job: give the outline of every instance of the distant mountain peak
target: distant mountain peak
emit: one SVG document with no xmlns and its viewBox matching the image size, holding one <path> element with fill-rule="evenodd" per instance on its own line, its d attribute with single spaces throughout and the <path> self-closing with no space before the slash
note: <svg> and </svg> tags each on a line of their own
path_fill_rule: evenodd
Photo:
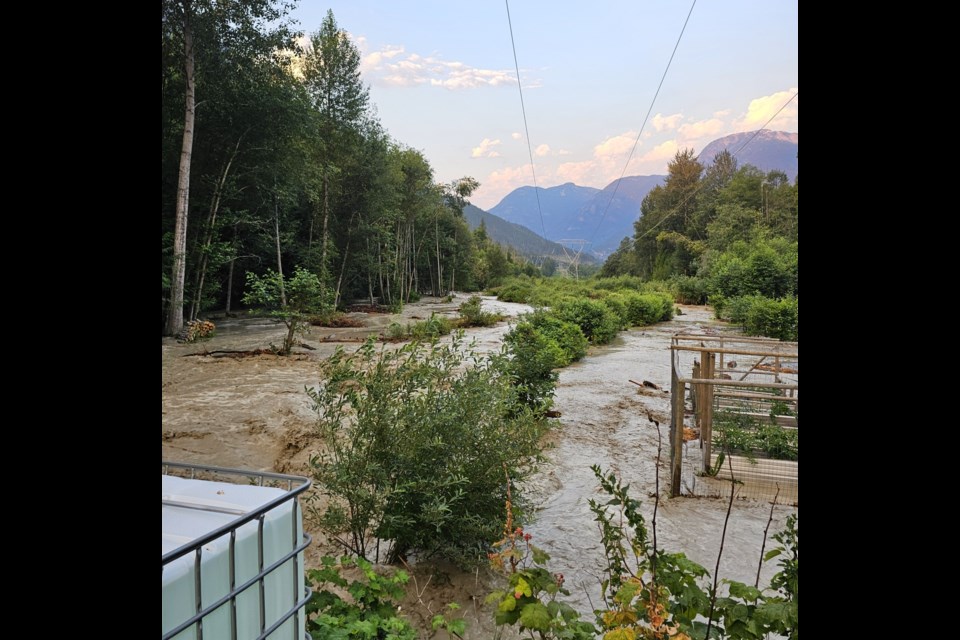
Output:
<svg viewBox="0 0 960 640">
<path fill-rule="evenodd" d="M 514 190 L 491 209 L 490 213 L 539 233 L 545 227 L 545 236 L 551 240 L 577 238 L 591 242 L 584 250 L 602 259 L 616 249 L 623 238 L 634 234 L 634 222 L 640 217 L 640 206 L 649 191 L 664 182 L 666 175 L 631 176 L 612 182 L 602 189 L 579 186 L 571 182 L 549 188 L 524 186 Z M 766 130 L 736 133 L 715 140 L 704 147 L 698 158 L 705 165 L 711 164 L 717 153 L 729 149 L 731 153 L 739 151 L 737 159 L 739 165 L 753 165 L 764 171 L 783 170 L 792 181 L 798 173 L 798 133 Z"/>
<path fill-rule="evenodd" d="M 662 183 L 664 176 L 633 176 L 623 178 L 617 188 L 616 198 L 610 199 L 615 183 L 608 184 L 603 190 L 592 187 L 579 186 L 571 182 L 548 188 L 539 188 L 537 194 L 530 191 L 531 187 L 520 187 L 509 194 L 494 207 L 490 209 L 490 213 L 538 232 L 545 226 L 547 239 L 554 240 L 576 238 L 591 242 L 584 250 L 598 257 L 603 257 L 616 249 L 623 237 L 633 233 L 633 222 L 639 216 L 641 199 L 655 186 Z"/>
<path fill-rule="evenodd" d="M 765 129 L 759 131 L 745 132 L 728 135 L 713 141 L 704 147 L 699 154 L 699 161 L 705 165 L 710 165 L 717 154 L 724 150 L 728 150 L 732 153 L 739 151 L 737 161 L 739 166 L 750 164 L 764 171 L 783 170 L 792 181 L 798 173 L 798 132 L 773 131 Z M 748 145 L 742 146 L 749 141 Z M 756 134 L 755 138 L 751 139 Z"/>
</svg>

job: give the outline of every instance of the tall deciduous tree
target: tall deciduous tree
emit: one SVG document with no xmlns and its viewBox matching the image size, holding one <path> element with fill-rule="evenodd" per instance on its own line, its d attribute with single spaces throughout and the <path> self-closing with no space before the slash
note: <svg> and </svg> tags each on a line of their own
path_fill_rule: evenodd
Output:
<svg viewBox="0 0 960 640">
<path fill-rule="evenodd" d="M 162 0 L 162 39 L 164 50 L 164 64 L 178 60 L 181 73 L 173 77 L 169 70 L 164 69 L 164 83 L 181 80 L 183 89 L 183 118 L 175 202 L 175 221 L 172 242 L 172 260 L 169 304 L 165 326 L 165 333 L 174 334 L 182 330 L 192 163 L 197 115 L 197 94 L 203 85 L 199 82 L 206 61 L 219 58 L 232 58 L 236 61 L 252 60 L 265 55 L 269 56 L 283 44 L 288 33 L 285 26 L 278 22 L 291 5 L 275 0 Z"/>
<path fill-rule="evenodd" d="M 319 180 L 312 197 L 315 213 L 310 226 L 310 244 L 313 238 L 313 222 L 319 216 L 321 223 L 320 268 L 325 274 L 329 268 L 331 196 L 331 178 L 339 162 L 338 153 L 354 147 L 362 125 L 367 116 L 369 93 L 360 76 L 360 53 L 345 31 L 340 29 L 332 12 L 328 10 L 320 30 L 311 36 L 303 67 L 304 82 L 317 113 L 318 128 L 313 144 Z"/>
</svg>

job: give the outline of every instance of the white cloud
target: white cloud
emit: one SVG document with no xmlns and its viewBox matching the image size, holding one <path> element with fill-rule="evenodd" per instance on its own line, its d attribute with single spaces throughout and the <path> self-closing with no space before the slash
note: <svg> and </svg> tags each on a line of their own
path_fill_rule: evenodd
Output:
<svg viewBox="0 0 960 640">
<path fill-rule="evenodd" d="M 652 121 L 654 128 L 657 132 L 676 129 L 680 121 L 683 117 L 682 114 L 678 113 L 667 116 L 663 116 L 661 113 L 657 113 L 654 117 Z"/>
<path fill-rule="evenodd" d="M 511 133 L 511 138 L 514 140 L 518 140 L 522 139 L 522 134 L 518 132 L 515 132 Z"/>
<path fill-rule="evenodd" d="M 471 152 L 471 158 L 480 158 L 485 157 L 490 158 L 497 157 L 501 154 L 492 148 L 501 144 L 501 140 L 499 139 L 492 140 L 488 138 L 484 138 L 477 147 L 474 147 Z"/>
<path fill-rule="evenodd" d="M 481 182 L 481 187 L 471 196 L 471 201 L 479 207 L 487 209 L 496 205 L 503 197 L 516 188 L 532 184 L 532 176 L 530 164 L 523 164 L 515 167 L 504 167 L 491 173 Z M 542 167 L 536 166 L 539 183 L 548 176 L 541 175 Z"/>
<path fill-rule="evenodd" d="M 559 165 L 556 172 L 557 178 L 562 182 L 572 182 L 579 185 L 593 184 L 598 164 L 593 160 L 576 162 L 567 162 Z"/>
<path fill-rule="evenodd" d="M 725 123 L 716 117 L 711 119 L 688 123 L 680 126 L 678 130 L 680 138 L 686 141 L 696 141 L 708 136 L 716 137 L 725 129 Z"/>
<path fill-rule="evenodd" d="M 628 132 L 608 138 L 594 147 L 594 156 L 598 158 L 614 156 L 618 156 L 628 152 L 632 149 L 637 137 L 637 132 L 629 131 Z"/>
<path fill-rule="evenodd" d="M 390 86 L 403 87 L 426 85 L 456 90 L 492 86 L 516 85 L 514 71 L 509 69 L 499 70 L 473 67 L 462 62 L 445 60 L 436 55 L 424 56 L 406 50 L 403 45 L 385 45 L 376 51 L 366 52 L 367 41 L 364 37 L 354 39 L 359 49 L 364 52 L 361 59 L 361 71 L 366 79 L 372 83 Z"/>
<path fill-rule="evenodd" d="M 736 124 L 738 130 L 743 131 L 755 130 L 764 125 L 769 129 L 776 130 L 798 130 L 799 98 L 794 98 L 768 125 L 767 122 L 799 89 L 794 87 L 787 90 L 778 92 L 752 100 L 748 106 L 746 114 Z"/>
<path fill-rule="evenodd" d="M 566 149 L 559 149 L 557 153 L 558 156 L 565 156 L 570 155 L 573 153 L 572 152 Z"/>
<path fill-rule="evenodd" d="M 676 140 L 669 140 L 657 145 L 638 159 L 639 164 L 652 163 L 659 163 L 663 161 L 668 161 L 672 159 L 680 148 Z"/>
<path fill-rule="evenodd" d="M 384 61 L 397 57 L 405 52 L 405 48 L 402 46 L 386 45 L 379 50 L 366 55 L 362 56 L 361 61 L 361 72 L 375 69 L 384 63 Z"/>
<path fill-rule="evenodd" d="M 543 157 L 549 154 L 550 150 L 549 145 L 545 144 L 541 144 L 533 151 L 537 157 Z"/>
</svg>

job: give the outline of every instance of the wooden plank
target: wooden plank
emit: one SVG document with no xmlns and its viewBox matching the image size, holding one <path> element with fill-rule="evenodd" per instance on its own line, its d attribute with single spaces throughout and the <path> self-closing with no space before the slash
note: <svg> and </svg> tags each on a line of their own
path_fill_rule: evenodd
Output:
<svg viewBox="0 0 960 640">
<path fill-rule="evenodd" d="M 743 399 L 751 399 L 777 401 L 786 404 L 793 404 L 798 403 L 798 397 L 794 397 L 771 394 L 767 394 L 756 392 L 732 392 L 724 391 L 723 388 L 715 390 L 715 397 L 720 398 Z"/>
<path fill-rule="evenodd" d="M 754 372 L 757 366 L 758 366 L 764 362 L 768 356 L 763 356 L 746 372 L 740 377 L 740 381 L 744 381 L 747 377 L 749 375 Z M 779 379 L 774 381 L 779 382 Z"/>
<path fill-rule="evenodd" d="M 775 389 L 794 389 L 798 390 L 799 386 L 798 383 L 779 383 L 740 381 L 716 379 L 696 378 L 681 378 L 680 382 L 687 383 L 697 383 L 712 386 L 719 386 L 745 388 L 750 388 L 759 387 Z"/>
<path fill-rule="evenodd" d="M 683 445 L 684 399 L 684 386 L 680 384 L 676 370 L 672 366 L 671 383 L 671 391 L 672 413 L 670 432 L 671 469 L 671 497 L 676 497 L 680 495 L 681 488 Z"/>
<path fill-rule="evenodd" d="M 711 342 L 744 343 L 773 344 L 776 345 L 798 345 L 798 342 L 781 341 L 773 338 L 742 336 L 695 334 L 674 334 L 671 339 L 678 344 L 680 340 L 685 340 L 701 342 Z"/>
<path fill-rule="evenodd" d="M 701 399 L 702 403 L 701 428 L 701 439 L 703 451 L 703 470 L 710 469 L 712 442 L 713 410 L 713 386 L 705 383 L 702 390 Z M 709 351 L 701 351 L 701 374 L 703 379 L 712 381 L 716 359 L 715 353 Z"/>
<path fill-rule="evenodd" d="M 721 354 L 761 356 L 778 356 L 782 358 L 798 359 L 798 353 L 794 352 L 782 352 L 778 351 L 774 352 L 766 350 L 735 349 L 714 347 L 709 347 L 708 350 L 714 353 Z M 703 352 L 706 348 L 702 346 L 696 346 L 672 345 L 671 349 L 677 351 L 684 351 Z"/>
</svg>

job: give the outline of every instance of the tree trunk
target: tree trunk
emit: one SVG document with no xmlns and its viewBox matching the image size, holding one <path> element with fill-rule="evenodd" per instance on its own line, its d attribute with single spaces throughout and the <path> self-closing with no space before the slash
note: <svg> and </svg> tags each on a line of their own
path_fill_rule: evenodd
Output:
<svg viewBox="0 0 960 640">
<path fill-rule="evenodd" d="M 231 313 L 232 294 L 234 269 L 236 258 L 231 258 L 229 261 L 225 307 L 225 315 L 229 317 Z"/>
<path fill-rule="evenodd" d="M 328 192 L 329 188 L 327 171 L 325 166 L 323 177 L 323 209 L 322 232 L 321 265 L 321 277 L 325 277 L 327 270 L 328 232 L 329 210 L 329 205 Z"/>
<path fill-rule="evenodd" d="M 436 254 L 437 266 L 437 289 L 433 295 L 442 296 L 442 274 L 440 253 L 439 234 L 438 224 L 436 218 L 435 219 Z"/>
<path fill-rule="evenodd" d="M 352 222 L 356 215 L 356 210 L 351 215 L 347 227 L 347 237 L 345 245 L 344 254 L 341 265 L 335 291 L 335 308 L 339 306 L 342 283 L 349 255 L 351 240 L 351 232 Z"/>
<path fill-rule="evenodd" d="M 233 162 L 237 155 L 241 141 L 241 135 L 215 185 L 206 226 L 206 232 L 201 251 L 200 266 L 195 286 L 195 293 L 189 314 L 191 320 L 196 320 L 200 309 L 206 273 L 209 262 L 209 253 L 215 233 L 215 227 L 224 188 Z"/>
<path fill-rule="evenodd" d="M 165 334 L 176 335 L 183 329 L 184 286 L 186 259 L 186 247 L 189 201 L 190 177 L 195 119 L 195 65 L 190 3 L 185 2 L 183 16 L 185 91 L 185 115 L 177 190 L 170 305 L 167 320 Z"/>
<path fill-rule="evenodd" d="M 279 276 L 279 284 L 282 307 L 286 307 L 287 303 L 285 295 L 284 277 L 282 268 L 281 247 L 279 229 L 279 217 L 278 196 L 275 195 L 275 233 L 276 245 L 277 269 Z"/>
</svg>

